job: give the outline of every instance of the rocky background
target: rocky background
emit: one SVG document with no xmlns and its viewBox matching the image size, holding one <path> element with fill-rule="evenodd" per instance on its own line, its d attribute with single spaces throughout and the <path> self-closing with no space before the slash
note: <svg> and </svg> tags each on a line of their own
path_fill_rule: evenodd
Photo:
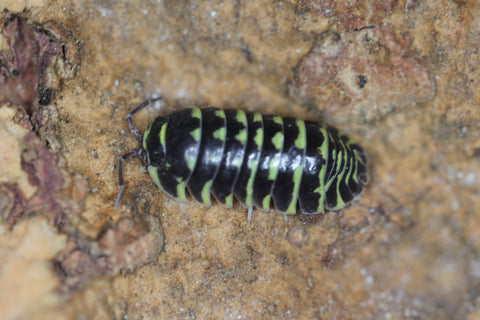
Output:
<svg viewBox="0 0 480 320">
<path fill-rule="evenodd" d="M 4 0 L 1 4 L 0 47 L 0 305 L 3 319 L 442 319 L 480 319 L 480 67 L 480 5 L 474 0 L 369 0 L 347 1 L 314 0 L 200 1 L 141 1 Z M 163 96 L 165 101 L 139 113 L 134 122 L 142 129 L 157 116 L 188 105 L 211 105 L 285 115 L 326 122 L 344 130 L 362 144 L 370 156 L 370 182 L 361 199 L 342 211 L 313 216 L 284 217 L 280 214 L 254 211 L 251 223 L 247 221 L 246 210 L 237 203 L 231 211 L 216 205 L 207 208 L 193 202 L 178 203 L 159 191 L 138 160 L 130 160 L 125 165 L 126 190 L 118 210 L 112 210 L 117 188 L 117 156 L 137 146 L 123 119 L 126 113 L 145 98 Z"/>
</svg>

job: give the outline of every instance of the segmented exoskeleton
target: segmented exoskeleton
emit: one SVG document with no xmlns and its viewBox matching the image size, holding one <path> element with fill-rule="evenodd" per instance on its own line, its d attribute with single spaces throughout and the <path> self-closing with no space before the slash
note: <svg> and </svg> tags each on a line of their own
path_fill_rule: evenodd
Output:
<svg viewBox="0 0 480 320">
<path fill-rule="evenodd" d="M 140 141 L 140 147 L 119 157 L 119 191 L 115 203 L 117 207 L 124 188 L 122 165 L 129 156 L 138 155 L 146 165 L 150 175 L 159 188 L 172 197 L 181 201 L 186 200 L 186 188 L 195 200 L 206 205 L 211 205 L 211 193 L 223 207 L 231 208 L 234 197 L 243 205 L 250 209 L 255 207 L 261 210 L 269 210 L 272 202 L 277 211 L 287 214 L 301 213 L 312 214 L 341 209 L 361 194 L 367 181 L 367 156 L 361 147 L 344 134 L 336 129 L 314 121 L 304 121 L 296 118 L 267 115 L 239 110 L 224 110 L 209 106 L 204 108 L 191 107 L 156 118 L 143 134 L 133 125 L 132 116 L 155 100 L 147 100 L 128 113 L 125 118 L 132 133 Z"/>
</svg>

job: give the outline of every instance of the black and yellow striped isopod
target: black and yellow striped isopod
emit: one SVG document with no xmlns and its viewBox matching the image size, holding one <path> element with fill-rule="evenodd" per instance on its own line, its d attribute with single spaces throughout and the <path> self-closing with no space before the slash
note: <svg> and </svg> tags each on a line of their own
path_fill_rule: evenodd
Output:
<svg viewBox="0 0 480 320">
<path fill-rule="evenodd" d="M 337 210 L 342 208 L 360 195 L 368 181 L 367 170 L 367 156 L 363 149 L 346 135 L 336 129 L 314 121 L 304 121 L 296 118 L 267 115 L 239 110 L 224 110 L 210 106 L 202 108 L 191 107 L 156 118 L 143 134 L 133 125 L 132 116 L 155 100 L 146 100 L 127 114 L 125 118 L 132 133 L 139 141 L 140 147 L 119 157 L 118 171 L 119 189 L 115 203 L 116 208 L 124 188 L 122 165 L 125 160 L 135 155 L 142 159 L 151 177 L 162 191 L 180 201 L 186 201 L 187 191 L 195 200 L 205 205 L 211 205 L 211 194 L 224 207 L 231 208 L 234 197 L 251 212 L 252 207 L 265 211 L 270 210 L 272 201 L 276 211 L 286 214 L 311 214 L 322 213 L 326 210 Z"/>
</svg>

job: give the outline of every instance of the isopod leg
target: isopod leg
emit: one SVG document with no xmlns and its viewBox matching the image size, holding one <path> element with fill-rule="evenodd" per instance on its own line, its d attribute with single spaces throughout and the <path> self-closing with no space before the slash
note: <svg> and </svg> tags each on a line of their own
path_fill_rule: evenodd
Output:
<svg viewBox="0 0 480 320">
<path fill-rule="evenodd" d="M 151 99 L 147 99 L 132 110 L 125 116 L 125 119 L 132 134 L 139 140 L 140 140 L 142 135 L 140 131 L 137 129 L 133 123 L 132 116 L 139 111 L 146 107 L 152 103 L 163 99 L 163 97 L 159 97 L 157 98 Z"/>
<path fill-rule="evenodd" d="M 248 209 L 247 220 L 249 224 L 251 221 L 253 211 L 253 207 L 249 207 Z"/>
<path fill-rule="evenodd" d="M 119 190 L 116 197 L 115 201 L 114 210 L 116 210 L 119 202 L 123 193 L 124 188 L 125 184 L 124 185 L 123 168 L 123 162 L 129 158 L 133 156 L 135 156 L 139 154 L 139 150 L 132 150 L 124 154 L 119 157 L 118 166 L 118 180 Z"/>
</svg>

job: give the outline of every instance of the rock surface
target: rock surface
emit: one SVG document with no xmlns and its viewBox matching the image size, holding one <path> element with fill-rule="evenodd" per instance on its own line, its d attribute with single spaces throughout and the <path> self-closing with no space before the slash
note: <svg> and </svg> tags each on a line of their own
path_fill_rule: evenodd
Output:
<svg viewBox="0 0 480 320">
<path fill-rule="evenodd" d="M 475 319 L 480 317 L 480 235 L 480 56 L 478 50 L 480 9 L 476 1 L 373 1 L 207 1 L 20 1 L 5 1 L 0 31 L 0 162 L 0 308 L 5 319 L 118 319 L 428 319 Z M 143 129 L 156 115 L 189 105 L 211 105 L 287 115 L 326 122 L 347 132 L 364 146 L 370 157 L 370 182 L 361 199 L 345 209 L 320 216 L 295 216 L 285 221 L 281 214 L 255 211 L 251 223 L 247 223 L 246 210 L 237 204 L 229 211 L 216 204 L 208 208 L 192 202 L 178 203 L 159 191 L 137 159 L 128 161 L 125 167 L 126 189 L 118 210 L 112 210 L 117 188 L 116 166 L 119 155 L 136 146 L 122 117 L 143 99 L 162 95 L 166 100 L 134 116 L 136 125 Z"/>
</svg>

